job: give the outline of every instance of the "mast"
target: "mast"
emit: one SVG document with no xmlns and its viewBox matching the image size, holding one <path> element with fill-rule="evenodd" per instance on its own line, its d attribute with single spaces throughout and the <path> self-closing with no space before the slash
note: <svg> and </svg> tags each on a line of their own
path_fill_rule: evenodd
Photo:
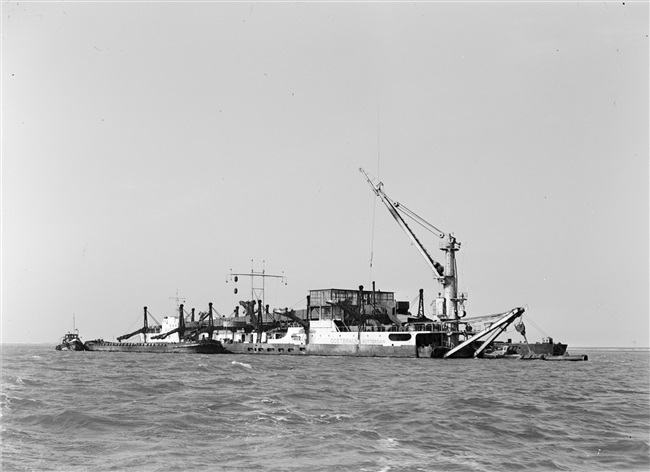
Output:
<svg viewBox="0 0 650 472">
<path fill-rule="evenodd" d="M 365 321 L 365 304 L 363 298 L 363 285 L 359 285 L 358 294 L 357 299 L 358 297 L 358 309 L 360 314 L 357 325 L 358 343 L 358 349 L 360 349 L 361 339 L 361 328 Z"/>
<path fill-rule="evenodd" d="M 250 277 L 251 283 L 251 301 L 259 300 L 262 307 L 265 305 L 265 282 L 266 278 L 276 278 L 286 285 L 287 285 L 287 280 L 286 276 L 282 275 L 267 274 L 264 267 L 264 260 L 262 272 L 256 271 L 252 267 L 250 273 L 233 273 L 232 269 L 225 282 L 232 279 L 235 283 L 239 281 L 239 277 Z M 261 283 L 261 286 L 256 286 L 256 278 L 262 280 L 257 283 Z M 236 287 L 234 293 L 238 293 L 238 289 Z"/>
<path fill-rule="evenodd" d="M 144 310 L 143 317 L 144 318 L 143 323 L 143 329 L 142 331 L 143 335 L 143 339 L 145 343 L 148 342 L 147 339 L 148 325 L 147 308 L 148 307 L 144 306 Z"/>
<path fill-rule="evenodd" d="M 214 329 L 213 308 L 213 303 L 209 301 L 209 318 L 208 322 L 209 334 L 210 339 L 212 339 L 212 337 Z"/>
</svg>

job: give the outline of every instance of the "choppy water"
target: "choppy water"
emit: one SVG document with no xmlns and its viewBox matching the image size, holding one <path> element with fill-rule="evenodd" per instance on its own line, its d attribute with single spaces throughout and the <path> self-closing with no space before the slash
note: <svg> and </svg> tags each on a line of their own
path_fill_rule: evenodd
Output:
<svg viewBox="0 0 650 472">
<path fill-rule="evenodd" d="M 317 357 L 260 357 L 252 355 L 188 355 L 84 352 L 56 352 L 53 346 L 2 346 L 1 436 L 2 470 L 104 470 L 171 471 L 175 470 L 398 471 L 534 471 L 543 470 L 604 471 L 648 470 L 650 466 L 650 402 L 649 353 L 623 351 L 571 352 L 590 355 L 589 362 L 561 363 L 535 361 L 341 358 Z"/>
</svg>

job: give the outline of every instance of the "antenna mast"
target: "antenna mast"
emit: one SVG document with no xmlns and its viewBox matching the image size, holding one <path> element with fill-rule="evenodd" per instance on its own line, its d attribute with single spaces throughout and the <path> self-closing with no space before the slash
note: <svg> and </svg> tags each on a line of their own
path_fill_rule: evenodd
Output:
<svg viewBox="0 0 650 472">
<path fill-rule="evenodd" d="M 169 299 L 174 300 L 176 300 L 177 305 L 177 309 L 179 306 L 179 302 L 183 302 L 183 303 L 187 300 L 183 297 L 179 297 L 179 293 L 177 288 L 176 293 L 176 297 L 169 297 Z"/>
<path fill-rule="evenodd" d="M 226 281 L 231 280 L 238 283 L 239 277 L 250 277 L 251 281 L 251 300 L 256 301 L 261 300 L 262 304 L 262 308 L 266 306 L 265 301 L 265 282 L 266 278 L 278 278 L 287 286 L 287 280 L 283 273 L 281 275 L 267 274 L 265 271 L 265 262 L 263 259 L 263 267 L 261 272 L 254 270 L 253 261 L 251 259 L 251 269 L 250 273 L 233 273 L 232 269 Z M 236 287 L 233 292 L 238 294 L 238 288 Z M 259 279 L 257 283 L 255 279 Z"/>
</svg>

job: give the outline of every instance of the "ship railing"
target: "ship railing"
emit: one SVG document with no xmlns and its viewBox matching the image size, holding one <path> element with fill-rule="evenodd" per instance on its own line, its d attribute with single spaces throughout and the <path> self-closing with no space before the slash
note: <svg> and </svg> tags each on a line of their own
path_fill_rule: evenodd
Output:
<svg viewBox="0 0 650 472">
<path fill-rule="evenodd" d="M 365 326 L 364 330 L 368 332 L 396 332 L 429 331 L 435 331 L 441 329 L 439 325 L 435 323 L 417 323 L 404 326 L 389 326 L 391 327 L 383 326 Z"/>
</svg>

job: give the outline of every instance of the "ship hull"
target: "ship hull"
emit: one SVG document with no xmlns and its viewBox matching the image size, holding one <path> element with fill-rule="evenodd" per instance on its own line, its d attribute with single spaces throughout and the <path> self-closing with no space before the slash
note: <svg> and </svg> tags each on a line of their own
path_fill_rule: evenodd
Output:
<svg viewBox="0 0 650 472">
<path fill-rule="evenodd" d="M 418 357 L 416 346 L 391 346 L 336 344 L 317 344 L 299 345 L 286 343 L 231 343 L 223 346 L 228 353 L 237 354 L 274 355 L 346 356 L 361 357 L 402 357 L 411 358 Z"/>
<path fill-rule="evenodd" d="M 380 357 L 403 358 L 442 358 L 448 349 L 437 347 L 433 348 L 415 345 L 390 346 L 371 344 L 308 344 L 272 343 L 255 343 L 239 342 L 229 343 L 225 342 L 223 347 L 227 353 L 234 354 L 269 355 L 331 356 L 356 357 Z M 473 357 L 473 350 L 469 349 L 460 352 L 454 357 L 461 358 L 468 358 Z"/>
<path fill-rule="evenodd" d="M 84 351 L 85 349 L 84 343 L 80 341 L 77 341 L 73 342 L 65 342 L 60 344 L 55 347 L 56 350 L 61 351 Z"/>
<path fill-rule="evenodd" d="M 150 353 L 181 353 L 218 354 L 227 353 L 221 343 L 217 341 L 210 341 L 171 343 L 160 342 L 154 343 L 121 343 L 101 341 L 89 341 L 85 343 L 86 351 L 111 352 L 127 352 Z"/>
</svg>

